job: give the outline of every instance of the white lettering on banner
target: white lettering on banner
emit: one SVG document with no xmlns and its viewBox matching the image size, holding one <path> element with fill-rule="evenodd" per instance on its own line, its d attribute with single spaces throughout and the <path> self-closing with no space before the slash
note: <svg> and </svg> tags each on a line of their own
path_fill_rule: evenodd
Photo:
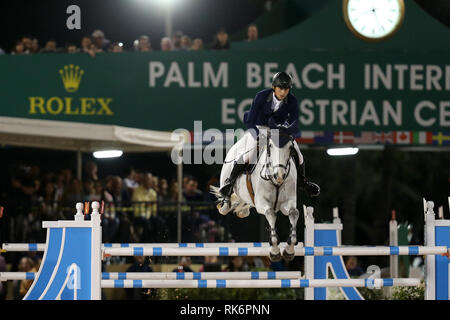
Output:
<svg viewBox="0 0 450 320">
<path fill-rule="evenodd" d="M 247 63 L 247 73 L 246 71 L 247 76 L 247 80 L 246 82 L 247 88 L 256 88 L 260 86 L 262 82 L 261 71 L 261 67 L 256 63 L 251 62 Z"/>
<path fill-rule="evenodd" d="M 426 70 L 426 90 L 432 90 L 434 89 L 441 92 L 442 88 L 438 80 L 442 78 L 442 71 L 440 67 L 436 65 L 427 65 Z"/>
<path fill-rule="evenodd" d="M 179 87 L 184 88 L 185 84 L 181 71 L 177 62 L 171 62 L 170 67 L 163 86 L 166 87 L 170 87 L 173 82 L 178 83 Z"/>
<path fill-rule="evenodd" d="M 338 99 L 334 100 L 319 99 L 315 100 L 307 99 L 301 99 L 299 106 L 299 121 L 301 125 L 310 125 L 317 123 L 320 125 L 361 126 L 366 125 L 371 123 L 377 126 L 386 126 L 391 125 L 402 126 L 402 102 L 399 100 L 395 101 L 395 105 L 389 101 L 383 100 L 381 106 L 383 107 L 377 112 L 373 101 L 368 100 L 364 103 L 364 107 L 358 113 L 357 102 L 356 100 L 347 101 Z M 360 113 L 359 120 L 356 116 Z M 379 114 L 381 112 L 381 118 Z"/>
<path fill-rule="evenodd" d="M 157 61 L 153 61 L 149 63 L 149 87 L 155 87 L 156 85 L 156 79 L 160 77 L 164 74 L 165 70 L 164 64 L 161 62 Z"/>
<path fill-rule="evenodd" d="M 332 123 L 333 125 L 337 125 L 341 124 L 343 125 L 347 125 L 347 122 L 345 118 L 345 114 L 347 114 L 348 110 L 348 106 L 346 102 L 342 100 L 333 100 L 331 105 L 332 107 Z"/>
<path fill-rule="evenodd" d="M 395 107 L 395 111 L 389 101 L 385 100 L 383 102 L 383 124 L 388 124 L 389 122 L 389 116 L 394 121 L 397 126 L 401 126 L 402 124 L 402 102 L 397 100 Z"/>
<path fill-rule="evenodd" d="M 299 115 L 300 113 L 299 119 L 300 123 L 306 126 L 309 125 L 313 124 L 314 120 L 314 113 L 312 109 L 314 107 L 314 103 L 309 99 L 302 99 L 300 103 L 299 109 Z"/>
<path fill-rule="evenodd" d="M 291 75 L 293 84 L 293 87 L 297 88 L 301 88 L 301 84 L 299 78 L 294 64 L 292 63 L 288 63 L 285 72 Z"/>
<path fill-rule="evenodd" d="M 364 89 L 370 89 L 370 82 L 371 84 L 370 77 L 370 66 L 369 64 L 365 64 L 364 67 Z"/>
<path fill-rule="evenodd" d="M 294 63 L 290 62 L 287 65 L 284 71 L 292 76 L 293 87 L 298 88 L 296 89 L 302 88 L 302 83 L 307 89 L 316 90 L 322 88 L 326 85 L 327 89 L 333 89 L 337 88 L 341 89 L 345 89 L 345 64 L 341 63 L 336 65 L 331 63 L 326 64 L 326 68 L 322 65 L 318 63 L 308 63 L 298 72 Z M 246 65 L 246 82 L 247 88 L 256 88 L 262 86 L 270 88 L 271 86 L 273 75 L 280 70 L 278 63 L 270 62 L 259 64 L 255 62 L 248 62 Z"/>
<path fill-rule="evenodd" d="M 229 117 L 229 115 L 233 115 L 235 114 L 235 110 L 234 108 L 230 108 L 227 106 L 234 105 L 235 103 L 235 99 L 222 99 L 222 104 L 221 108 L 222 112 L 222 118 L 221 120 L 222 124 L 235 124 L 236 121 L 235 121 L 234 117 Z"/>
<path fill-rule="evenodd" d="M 404 73 L 408 68 L 408 66 L 403 64 L 399 64 L 401 65 L 394 65 L 394 70 L 397 72 L 398 84 L 397 83 L 398 88 L 396 89 L 403 90 L 404 88 Z"/>
<path fill-rule="evenodd" d="M 317 101 L 316 99 L 316 103 L 319 107 L 320 113 L 319 121 L 320 125 L 325 125 L 326 123 L 326 108 L 329 104 L 329 100 L 322 99 L 318 99 Z"/>
<path fill-rule="evenodd" d="M 343 64 L 339 64 L 338 67 L 338 72 L 334 74 L 333 68 L 333 64 L 327 64 L 327 73 L 328 75 L 327 80 L 327 85 L 328 89 L 334 89 L 333 82 L 335 80 L 337 80 L 339 85 L 338 84 L 339 89 L 345 89 L 345 65 Z"/>
<path fill-rule="evenodd" d="M 202 62 L 202 71 L 198 73 L 202 76 L 201 80 L 195 77 L 195 62 L 180 63 L 176 62 L 171 62 L 168 69 L 162 61 L 151 61 L 149 64 L 149 87 L 152 88 L 161 85 L 166 88 L 174 87 L 185 88 L 198 88 L 202 87 L 207 88 L 228 88 L 229 78 L 228 62 L 220 62 L 216 71 L 211 62 Z M 185 77 L 183 71 L 187 73 Z"/>
<path fill-rule="evenodd" d="M 445 127 L 450 127 L 450 101 L 441 101 L 440 104 L 440 126 Z"/>
<path fill-rule="evenodd" d="M 430 101 L 421 101 L 416 107 L 414 113 L 414 115 L 416 122 L 420 124 L 421 126 L 426 127 L 433 125 L 436 121 L 435 118 L 431 118 L 427 120 L 423 119 L 421 115 L 421 112 L 423 108 L 427 108 L 432 110 L 436 110 L 436 106 Z"/>
<path fill-rule="evenodd" d="M 309 77 L 309 72 L 313 70 L 322 73 L 324 72 L 324 69 L 320 64 L 316 63 L 311 63 L 307 65 L 306 65 L 301 74 L 302 75 L 301 77 L 303 82 L 307 88 L 312 89 L 318 89 L 322 87 L 325 81 L 321 80 L 317 80 L 316 82 L 312 82 Z"/>
<path fill-rule="evenodd" d="M 194 62 L 188 62 L 188 87 L 193 88 L 197 88 L 201 87 L 201 82 L 199 81 L 195 81 L 195 73 L 194 66 L 195 68 Z"/>
<path fill-rule="evenodd" d="M 414 64 L 410 65 L 402 64 L 387 64 L 383 66 L 376 64 L 364 64 L 364 88 L 367 90 L 375 89 L 374 90 L 382 89 L 393 90 L 403 90 L 408 89 L 414 91 L 420 91 L 424 90 L 428 91 L 435 90 L 440 91 L 444 88 L 446 90 L 450 90 L 450 66 L 445 66 L 445 68 L 438 65 L 430 65 Z"/>
<path fill-rule="evenodd" d="M 365 125 L 367 121 L 371 121 L 374 125 L 379 126 L 380 122 L 373 103 L 371 100 L 367 100 L 366 104 L 363 110 L 359 123 L 360 126 Z"/>
<path fill-rule="evenodd" d="M 235 115 L 237 114 L 239 120 L 243 123 L 244 113 L 249 110 L 253 100 L 252 98 L 248 98 L 244 99 L 238 103 L 236 108 L 236 100 L 231 98 L 223 98 L 221 104 L 221 110 L 222 118 L 221 120 L 222 124 L 229 124 L 233 125 L 237 123 L 236 122 Z"/>
<path fill-rule="evenodd" d="M 411 70 L 410 83 L 410 89 L 413 90 L 423 90 L 423 84 L 418 81 L 423 81 L 424 77 L 423 72 L 423 65 L 411 65 L 410 70 Z"/>
<path fill-rule="evenodd" d="M 391 65 L 387 65 L 386 67 L 386 71 L 385 73 L 383 72 L 378 64 L 375 64 L 371 67 L 373 67 L 373 73 L 372 71 L 373 81 L 372 79 L 374 89 L 379 89 L 379 81 L 380 79 L 386 89 L 392 89 L 392 69 Z"/>
<path fill-rule="evenodd" d="M 241 101 L 241 102 L 238 106 L 238 115 L 239 119 L 243 122 L 244 114 L 246 110 L 246 107 L 252 105 L 253 99 L 249 98 L 250 99 L 245 99 Z M 249 107 L 248 109 L 250 109 Z"/>
<path fill-rule="evenodd" d="M 321 126 L 362 126 L 372 125 L 378 127 L 394 126 L 400 129 L 403 125 L 403 102 L 399 100 L 392 101 L 388 100 L 383 100 L 376 103 L 372 100 L 367 100 L 363 102 L 359 102 L 354 99 L 349 100 L 335 99 L 308 99 L 306 98 L 299 101 L 299 120 L 300 126 L 320 125 Z M 450 101 L 441 101 L 435 104 L 427 99 L 418 103 L 412 112 L 416 123 L 423 127 L 429 127 L 436 124 L 442 127 L 450 127 Z M 253 100 L 252 98 L 247 98 L 240 100 L 229 98 L 224 98 L 221 102 L 221 123 L 224 125 L 234 125 L 241 122 L 242 124 L 245 111 L 249 110 Z"/>
<path fill-rule="evenodd" d="M 265 79 L 264 85 L 268 88 L 272 86 L 272 79 L 275 74 L 276 74 L 278 67 L 278 63 L 265 63 L 264 65 L 264 69 Z"/>
<path fill-rule="evenodd" d="M 441 127 L 450 127 L 450 101 L 439 101 L 439 108 L 431 101 L 426 100 L 418 103 L 414 111 L 414 117 L 417 123 L 424 127 L 428 127 L 434 125 L 438 118 L 438 125 Z M 439 114 L 437 117 L 434 110 L 439 110 Z M 429 108 L 428 112 L 424 111 Z"/>
<path fill-rule="evenodd" d="M 212 63 L 206 62 L 203 65 L 203 71 L 204 87 L 206 88 L 210 87 L 210 82 L 212 83 L 212 87 L 215 88 L 220 88 L 218 87 L 227 88 L 228 86 L 228 63 L 226 62 L 220 62 L 219 67 L 216 75 L 215 76 L 213 68 L 211 64 Z"/>
</svg>

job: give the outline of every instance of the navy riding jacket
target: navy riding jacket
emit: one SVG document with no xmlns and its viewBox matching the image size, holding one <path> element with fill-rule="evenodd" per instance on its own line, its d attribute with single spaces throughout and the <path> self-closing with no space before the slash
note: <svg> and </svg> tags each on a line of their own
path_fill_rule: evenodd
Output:
<svg viewBox="0 0 450 320">
<path fill-rule="evenodd" d="M 288 133 L 294 138 L 300 137 L 299 124 L 299 109 L 297 99 L 290 92 L 283 101 L 278 109 L 274 112 L 272 111 L 273 89 L 269 88 L 258 92 L 253 100 L 251 108 L 244 115 L 244 123 L 248 129 L 254 129 L 258 133 L 257 125 L 270 127 L 271 129 L 281 125 L 286 127 Z"/>
</svg>

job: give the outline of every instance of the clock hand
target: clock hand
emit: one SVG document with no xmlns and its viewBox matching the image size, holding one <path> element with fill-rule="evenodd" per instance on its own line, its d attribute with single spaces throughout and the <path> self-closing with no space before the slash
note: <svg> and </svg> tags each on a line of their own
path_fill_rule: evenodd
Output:
<svg viewBox="0 0 450 320">
<path fill-rule="evenodd" d="M 374 14 L 378 28 L 379 29 L 380 29 L 380 25 L 376 14 L 375 11 L 376 11 L 375 7 L 372 11 Z"/>
</svg>

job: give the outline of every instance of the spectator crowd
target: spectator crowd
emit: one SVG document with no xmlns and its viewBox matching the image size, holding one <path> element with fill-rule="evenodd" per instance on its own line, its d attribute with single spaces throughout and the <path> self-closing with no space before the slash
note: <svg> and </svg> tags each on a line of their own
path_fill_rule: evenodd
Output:
<svg viewBox="0 0 450 320">
<path fill-rule="evenodd" d="M 63 47 L 59 46 L 56 41 L 52 39 L 47 41 L 42 45 L 37 37 L 28 36 L 24 36 L 14 44 L 10 51 L 12 55 L 25 54 L 50 53 L 86 53 L 92 56 L 102 52 L 109 52 L 118 53 L 126 51 L 123 42 L 117 41 L 112 41 L 107 38 L 102 30 L 97 29 L 93 31 L 91 35 L 84 36 L 78 45 L 70 42 L 65 43 Z M 202 39 L 198 38 L 193 38 L 180 31 L 176 31 L 171 37 L 163 37 L 160 41 L 160 51 L 197 51 L 204 50 L 204 44 Z M 226 50 L 230 48 L 229 35 L 225 29 L 221 28 L 216 34 L 210 48 L 214 50 Z M 141 35 L 136 39 L 128 50 L 136 52 L 147 52 L 154 51 L 149 35 Z M 258 30 L 256 24 L 251 24 L 247 29 L 247 36 L 246 41 L 253 41 L 258 40 Z M 0 48 L 0 54 L 5 54 L 6 52 Z"/>
<path fill-rule="evenodd" d="M 178 184 L 176 180 L 170 181 L 164 177 L 159 177 L 147 171 L 131 169 L 125 177 L 110 175 L 102 178 L 98 177 L 98 165 L 90 160 L 84 167 L 82 181 L 74 176 L 71 168 L 42 173 L 39 166 L 19 166 L 11 170 L 8 181 L 3 187 L 0 196 L 0 205 L 5 206 L 5 213 L 0 225 L 0 240 L 7 242 L 40 242 L 46 239 L 41 227 L 41 220 L 73 219 L 75 203 L 81 202 L 104 201 L 105 206 L 102 221 L 104 242 L 165 242 L 177 240 L 176 220 L 178 196 Z M 188 175 L 183 178 L 182 195 L 183 210 L 190 214 L 183 214 L 184 235 L 183 240 L 189 242 L 215 241 L 214 237 L 218 236 L 215 219 L 217 215 L 213 213 L 215 199 L 208 191 L 210 185 L 217 185 L 218 177 L 212 176 L 205 187 L 204 192 L 200 190 L 198 180 L 192 176 Z"/>
</svg>

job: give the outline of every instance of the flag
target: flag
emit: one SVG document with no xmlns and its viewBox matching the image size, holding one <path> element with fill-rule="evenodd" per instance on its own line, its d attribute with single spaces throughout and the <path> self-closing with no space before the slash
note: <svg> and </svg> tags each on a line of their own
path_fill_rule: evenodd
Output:
<svg viewBox="0 0 450 320">
<path fill-rule="evenodd" d="M 431 132 L 417 131 L 415 132 L 413 132 L 413 140 L 414 144 L 432 144 L 432 134 Z"/>
<path fill-rule="evenodd" d="M 314 139 L 314 143 L 321 144 L 332 144 L 333 142 L 333 132 L 321 131 L 317 132 L 315 132 Z"/>
<path fill-rule="evenodd" d="M 409 131 L 396 131 L 398 132 L 394 132 L 394 143 L 397 144 L 412 144 L 413 142 L 413 132 Z"/>
<path fill-rule="evenodd" d="M 348 132 L 338 131 L 334 133 L 334 143 L 337 144 L 353 144 L 354 142 L 354 133 L 352 132 Z"/>
<path fill-rule="evenodd" d="M 375 132 L 374 135 L 374 142 L 377 144 L 389 144 L 394 142 L 393 136 L 394 136 L 392 132 Z"/>
<path fill-rule="evenodd" d="M 432 144 L 435 145 L 450 145 L 450 132 L 433 132 L 432 135 Z"/>
<path fill-rule="evenodd" d="M 296 138 L 296 140 L 298 143 L 309 144 L 313 144 L 314 142 L 314 131 L 301 131 L 300 136 L 299 138 Z"/>
<path fill-rule="evenodd" d="M 354 143 L 361 144 L 370 144 L 374 143 L 373 133 L 372 132 L 368 132 L 362 131 L 364 132 L 359 132 L 354 134 Z"/>
</svg>

